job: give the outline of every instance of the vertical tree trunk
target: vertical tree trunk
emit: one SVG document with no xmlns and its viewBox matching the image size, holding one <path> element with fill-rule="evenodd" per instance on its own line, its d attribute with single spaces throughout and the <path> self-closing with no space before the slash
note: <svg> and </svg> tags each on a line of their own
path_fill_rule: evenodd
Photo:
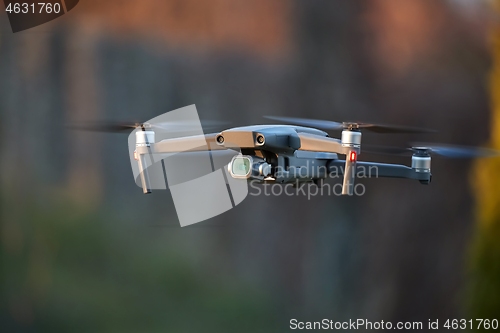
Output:
<svg viewBox="0 0 500 333">
<path fill-rule="evenodd" d="M 472 281 L 470 293 L 471 307 L 471 317 L 480 318 L 499 319 L 500 309 L 500 158 L 477 160 L 474 175 L 473 179 L 477 202 L 477 222 L 476 235 L 472 250 Z M 498 22 L 493 28 L 492 35 L 492 66 L 490 80 L 490 89 L 492 112 L 490 127 L 492 132 L 491 146 L 496 149 L 500 149 L 500 26 Z M 496 12 L 500 14 L 500 0 L 496 0 L 494 4 Z"/>
</svg>

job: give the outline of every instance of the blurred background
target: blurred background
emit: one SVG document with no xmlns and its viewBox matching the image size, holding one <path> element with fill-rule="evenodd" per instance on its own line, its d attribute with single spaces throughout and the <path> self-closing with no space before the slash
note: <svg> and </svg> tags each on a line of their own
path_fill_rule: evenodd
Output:
<svg viewBox="0 0 500 333">
<path fill-rule="evenodd" d="M 204 0 L 82 0 L 74 10 L 53 22 L 13 35 L 5 15 L 0 15 L 0 134 L 1 289 L 0 326 L 4 332 L 270 332 L 288 330 L 290 319 L 310 321 L 328 318 L 336 321 L 363 318 L 373 321 L 417 321 L 500 317 L 500 165 L 499 160 L 465 161 L 433 159 L 433 182 L 429 187 L 408 180 L 362 180 L 368 189 L 363 197 L 248 197 L 239 207 L 203 223 L 180 228 L 169 191 L 157 191 L 146 197 L 134 183 L 129 162 L 126 135 L 67 131 L 65 123 L 100 120 L 143 120 L 195 103 L 201 119 L 228 120 L 231 126 L 264 123 L 263 115 L 370 121 L 433 128 L 440 132 L 423 136 L 364 134 L 364 143 L 402 145 L 413 140 L 500 147 L 500 35 L 498 1 L 439 0 L 360 0 L 338 1 L 300 0 Z M 410 164 L 409 158 L 363 155 L 363 159 Z"/>
</svg>

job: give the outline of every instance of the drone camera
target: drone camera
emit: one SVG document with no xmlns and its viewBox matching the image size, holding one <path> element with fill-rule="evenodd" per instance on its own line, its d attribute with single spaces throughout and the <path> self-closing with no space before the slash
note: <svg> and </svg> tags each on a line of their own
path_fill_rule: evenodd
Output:
<svg viewBox="0 0 500 333">
<path fill-rule="evenodd" d="M 230 173 L 233 178 L 243 178 L 245 179 L 250 178 L 252 171 L 252 164 L 253 162 L 251 157 L 249 156 L 237 156 L 233 157 L 230 163 L 228 168 Z"/>
<path fill-rule="evenodd" d="M 248 179 L 252 178 L 261 180 L 268 176 L 271 172 L 271 165 L 260 158 L 254 156 L 238 155 L 239 156 L 234 156 L 228 166 L 228 170 L 230 174 L 233 178 L 240 179 Z"/>
</svg>

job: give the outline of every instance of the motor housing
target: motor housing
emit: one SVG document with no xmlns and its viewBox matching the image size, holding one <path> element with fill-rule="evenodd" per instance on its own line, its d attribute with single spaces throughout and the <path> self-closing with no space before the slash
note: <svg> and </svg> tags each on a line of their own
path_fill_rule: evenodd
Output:
<svg viewBox="0 0 500 333">
<path fill-rule="evenodd" d="M 144 130 L 140 130 L 136 132 L 136 146 L 150 146 L 150 144 L 155 142 L 155 132 L 153 131 Z"/>
<path fill-rule="evenodd" d="M 412 169 L 414 169 L 416 173 L 417 172 L 430 173 L 431 171 L 431 157 L 427 148 L 415 147 L 416 148 L 412 148 L 413 152 L 412 159 Z"/>
<path fill-rule="evenodd" d="M 362 135 L 361 132 L 354 130 L 343 130 L 342 132 L 341 139 L 341 143 L 343 147 L 350 147 L 359 148 L 361 144 L 361 139 Z"/>
</svg>

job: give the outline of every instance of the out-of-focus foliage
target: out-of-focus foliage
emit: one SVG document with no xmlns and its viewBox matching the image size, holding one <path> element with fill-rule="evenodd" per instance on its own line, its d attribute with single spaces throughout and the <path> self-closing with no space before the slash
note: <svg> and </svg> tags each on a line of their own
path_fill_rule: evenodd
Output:
<svg viewBox="0 0 500 333">
<path fill-rule="evenodd" d="M 276 321 L 276 310 L 261 292 L 236 281 L 208 263 L 194 264 L 161 238 L 152 239 L 148 242 L 139 241 L 131 236 L 130 230 L 124 232 L 112 221 L 113 217 L 103 212 L 90 213 L 62 200 L 53 200 L 42 206 L 27 200 L 22 210 L 5 215 L 3 230 L 3 245 L 1 249 L 2 267 L 9 269 L 2 273 L 2 332 L 23 331 L 34 326 L 40 331 L 53 332 L 164 332 L 167 326 L 169 332 L 218 332 L 218 328 L 225 327 L 228 331 L 251 332 L 273 330 L 272 320 Z M 12 202 L 4 197 L 3 203 L 8 207 Z"/>
<path fill-rule="evenodd" d="M 498 319 L 500 314 L 500 194 L 500 158 L 481 160 L 476 163 L 473 184 L 475 188 L 477 201 L 477 216 L 478 222 L 475 239 L 472 249 L 472 277 L 471 295 L 472 317 L 480 318 Z M 491 124 L 492 128 L 492 140 L 491 144 L 495 149 L 500 149 L 500 25 L 496 24 L 492 35 L 493 65 L 491 70 L 490 85 L 492 112 Z M 495 2 L 496 11 L 500 14 L 500 0 Z"/>
</svg>

